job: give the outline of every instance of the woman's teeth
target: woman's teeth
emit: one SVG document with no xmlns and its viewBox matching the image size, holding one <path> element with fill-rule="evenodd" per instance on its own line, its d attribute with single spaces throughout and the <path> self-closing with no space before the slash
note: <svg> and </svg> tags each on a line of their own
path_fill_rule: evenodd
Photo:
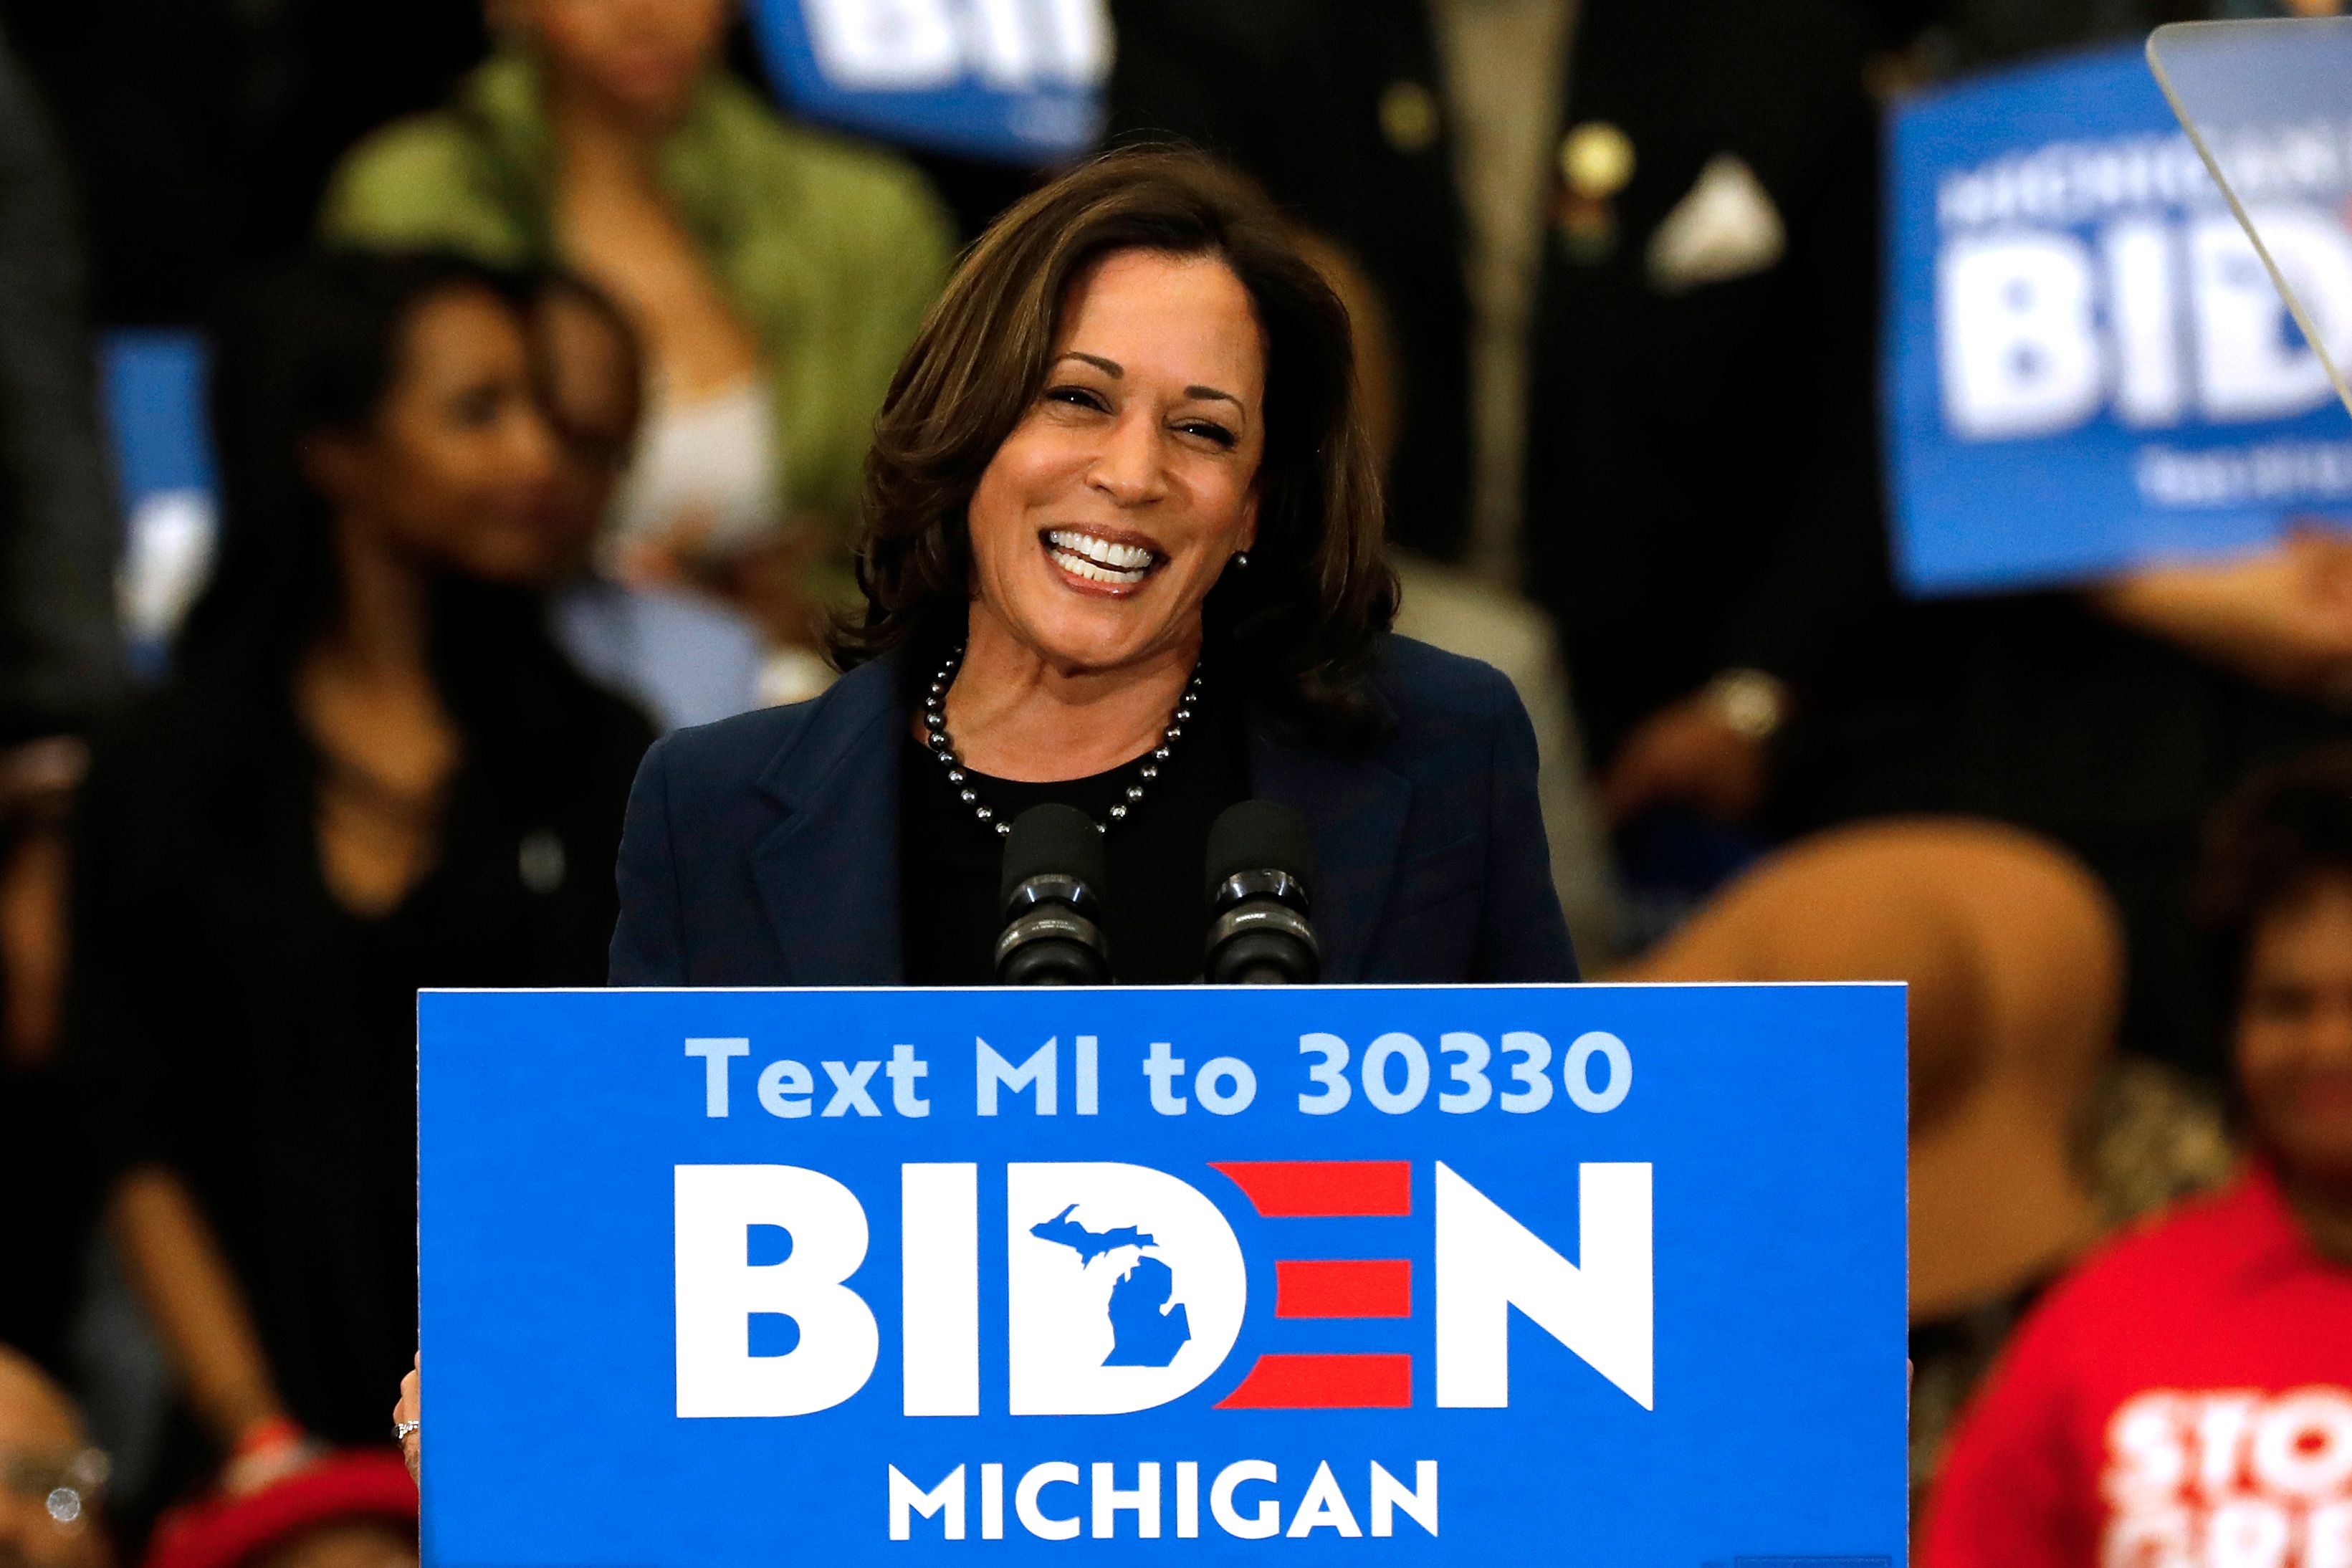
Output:
<svg viewBox="0 0 2352 1568">
<path fill-rule="evenodd" d="M 1077 531 L 1053 531 L 1045 535 L 1055 563 L 1080 578 L 1113 584 L 1128 585 L 1140 583 L 1158 562 L 1154 552 L 1143 547 L 1114 542 Z"/>
</svg>

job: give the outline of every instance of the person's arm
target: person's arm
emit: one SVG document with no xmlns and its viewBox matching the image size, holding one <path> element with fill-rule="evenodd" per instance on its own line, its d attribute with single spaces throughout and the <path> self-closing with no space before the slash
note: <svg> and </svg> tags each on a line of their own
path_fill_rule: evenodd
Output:
<svg viewBox="0 0 2352 1568">
<path fill-rule="evenodd" d="M 318 237 L 328 245 L 373 249 L 446 249 L 499 264 L 520 265 L 529 258 L 530 246 L 515 216 L 484 195 L 462 131 L 454 117 L 443 111 L 396 123 L 373 134 L 351 151 L 334 171 L 320 204 Z"/>
<path fill-rule="evenodd" d="M 1670 801 L 1686 804 L 1722 822 L 1747 822 L 1762 805 L 1771 776 L 1770 743 L 1787 720 L 1794 700 L 1789 684 L 1779 676 L 1750 665 L 1723 671 L 1703 688 L 1651 713 L 1627 736 L 1601 780 L 1600 797 L 1604 816 L 1611 825 L 1623 825 L 1654 806 Z"/>
<path fill-rule="evenodd" d="M 1647 716 L 1619 746 L 1601 782 L 1605 810 L 1620 823 L 1664 800 L 1684 803 L 1724 821 L 1747 821 L 1764 805 L 1772 778 L 1776 740 L 1811 697 L 1833 682 L 1892 599 L 1878 451 L 1876 320 L 1879 258 L 1879 165 L 1875 110 L 1862 89 L 1863 39 L 1848 18 L 1822 11 L 1812 90 L 1833 95 L 1801 184 L 1788 192 L 1787 317 L 1771 354 L 1771 398 L 1789 452 L 1774 483 L 1783 488 L 1770 553 L 1728 618 L 1720 667 L 1705 684 Z"/>
<path fill-rule="evenodd" d="M 2088 591 L 2092 608 L 2122 626 L 2169 643 L 2263 686 L 2294 695 L 2338 700 L 2352 692 L 2352 539 L 2316 529 L 2294 532 L 2267 549 L 2226 561 L 2147 566 Z"/>
<path fill-rule="evenodd" d="M 230 1485 L 251 1480 L 263 1461 L 299 1446 L 301 1436 L 278 1392 L 245 1297 L 212 1228 L 182 1180 L 165 1166 L 147 1165 L 128 1172 L 117 1184 L 108 1211 L 108 1227 L 134 1289 L 156 1325 L 200 1423 L 232 1459 Z"/>
<path fill-rule="evenodd" d="M 688 984 L 682 912 L 675 863 L 668 798 L 667 756 L 672 741 L 666 739 L 650 747 L 640 765 L 627 802 L 616 868 L 619 912 L 610 948 L 608 984 L 614 986 L 658 986 Z"/>
<path fill-rule="evenodd" d="M 1493 678 L 1492 744 L 1489 764 L 1485 891 L 1471 981 L 1532 983 L 1577 980 L 1580 975 L 1553 877 L 1538 784 L 1538 754 L 1534 730 L 1514 688 L 1497 673 Z"/>
<path fill-rule="evenodd" d="M 182 994 L 156 956 L 173 951 L 186 908 L 171 892 L 173 816 L 160 806 L 171 754 L 121 733 L 101 739 L 76 809 L 71 880 L 71 952 L 62 1072 L 91 1192 L 104 1196 L 106 1228 L 184 1384 L 194 1415 L 228 1458 L 222 1482 L 233 1489 L 258 1486 L 304 1461 L 316 1450 L 284 1406 L 240 1283 L 185 1177 L 192 1068 L 187 1022 L 172 1012 Z"/>
</svg>

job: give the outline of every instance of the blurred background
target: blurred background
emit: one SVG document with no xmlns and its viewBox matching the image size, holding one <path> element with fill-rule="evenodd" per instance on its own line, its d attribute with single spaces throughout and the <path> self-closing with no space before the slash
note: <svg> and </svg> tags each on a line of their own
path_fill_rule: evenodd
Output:
<svg viewBox="0 0 2352 1568">
<path fill-rule="evenodd" d="M 2311 829 L 2259 899 L 2220 828 L 2296 790 L 2350 822 L 2352 430 L 2166 110 L 2137 47 L 2163 21 L 2333 11 L 2252 0 L 0 0 L 0 1563 L 415 1561 L 415 1498 L 382 1472 L 388 1406 L 413 1345 L 413 994 L 419 985 L 600 984 L 623 796 L 653 735 L 822 689 L 817 619 L 843 597 L 866 427 L 958 247 L 1055 168 L 1123 141 L 1181 139 L 1228 159 L 1266 187 L 1353 311 L 1411 634 L 1498 664 L 1524 694 L 1544 748 L 1551 863 L 1590 974 L 1639 979 L 1908 979 L 1913 993 L 1914 1484 L 1927 1495 L 1957 1412 L 2037 1297 L 2100 1239 L 2230 1177 L 2264 1130 L 2237 1077 L 2249 952 L 2307 914 L 2309 887 L 2352 878 L 2352 845 Z M 2314 241 L 2314 278 L 2352 277 L 2348 155 L 2297 186 L 2336 226 Z M 236 1510 L 267 1493 L 289 1523 L 254 1545 Z"/>
</svg>

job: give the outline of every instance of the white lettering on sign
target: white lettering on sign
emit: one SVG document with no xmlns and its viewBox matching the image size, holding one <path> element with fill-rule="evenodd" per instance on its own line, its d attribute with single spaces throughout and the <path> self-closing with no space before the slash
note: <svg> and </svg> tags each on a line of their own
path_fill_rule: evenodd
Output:
<svg viewBox="0 0 2352 1568">
<path fill-rule="evenodd" d="M 1057 1039 L 1049 1038 L 1016 1068 L 982 1039 L 975 1043 L 976 1111 L 981 1116 L 998 1115 L 1000 1087 L 1015 1094 L 1034 1089 L 1035 1114 L 1052 1116 L 1057 1111 Z"/>
<path fill-rule="evenodd" d="M 1143 1539 L 1157 1539 L 1160 1532 L 1160 1465 L 1148 1460 L 1138 1464 L 1138 1485 L 1124 1491 L 1116 1487 L 1116 1465 L 1099 1461 L 1092 1464 L 1091 1534 L 1094 1539 L 1116 1539 L 1118 1513 L 1125 1510 L 1136 1515 L 1131 1534 Z"/>
<path fill-rule="evenodd" d="M 1370 1534 L 1377 1539 L 1394 1535 L 1394 1515 L 1401 1511 L 1433 1538 L 1439 1533 L 1438 1509 L 1438 1466 L 1435 1460 L 1420 1460 L 1415 1465 L 1414 1486 L 1409 1490 L 1377 1461 L 1370 1464 Z"/>
<path fill-rule="evenodd" d="M 1940 258 L 1937 302 L 1946 418 L 1958 436 L 1980 441 L 2046 435 L 2074 427 L 2089 418 L 2100 405 L 2107 379 L 2104 345 L 2096 330 L 2093 271 L 2088 247 L 2068 235 L 2020 232 L 1962 239 L 1948 246 Z"/>
<path fill-rule="evenodd" d="M 2172 425 L 2181 417 L 2188 395 L 2187 374 L 2175 328 L 2180 279 L 2173 232 L 2168 226 L 2151 219 L 2125 219 L 2105 230 L 2102 247 L 2114 339 L 2115 408 L 2125 424 L 2143 427 Z"/>
<path fill-rule="evenodd" d="M 2332 395 L 2325 366 L 2285 315 L 2277 288 L 2241 226 L 2224 216 L 2196 225 L 2189 230 L 2190 300 L 2195 312 L 2198 382 L 2203 413 L 2216 421 L 2244 421 L 2292 415 L 2320 405 Z M 2330 353 L 2340 358 L 2352 341 L 2352 234 L 2327 213 L 2306 207 L 2273 205 L 2249 209 L 2255 229 Z"/>
<path fill-rule="evenodd" d="M 1947 173 L 1937 184 L 1937 219 L 1946 230 L 2024 224 L 2050 227 L 2082 226 L 2124 212 L 2158 206 L 2220 208 L 2221 198 L 2202 159 L 2188 137 L 2176 132 L 2063 142 L 2000 155 L 1980 165 Z M 2242 200 L 2252 203 L 2300 198 L 2332 205 L 2352 184 L 2352 121 L 2317 121 L 2298 123 L 2236 126 L 2209 133 L 2208 142 Z"/>
<path fill-rule="evenodd" d="M 2277 441 L 2244 447 L 2212 450 L 2182 450 L 2158 444 L 2143 447 L 2135 458 L 2134 482 L 2142 498 L 2153 504 L 2179 508 L 2221 507 L 2320 501 L 2352 497 L 2352 442 Z"/>
<path fill-rule="evenodd" d="M 1215 1477 L 1211 1492 L 1211 1510 L 1213 1521 L 1227 1534 L 1239 1539 L 1265 1539 L 1276 1536 L 1280 1529 L 1280 1505 L 1270 1497 L 1261 1500 L 1254 1510 L 1245 1513 L 1235 1503 L 1240 1486 L 1250 1482 L 1273 1483 L 1279 1480 L 1279 1468 L 1268 1460 L 1240 1460 L 1223 1467 Z"/>
<path fill-rule="evenodd" d="M 914 1417 L 980 1415 L 980 1348 L 977 1165 L 971 1163 L 908 1163 L 901 1167 L 902 1224 L 902 1360 L 904 1414 Z"/>
<path fill-rule="evenodd" d="M 2109 1419 L 2103 1490 L 2110 1509 L 2101 1561 L 2188 1568 L 2352 1568 L 2352 1390 L 2316 1385 L 2274 1394 L 2244 1389 L 2198 1393 L 2154 1390 L 2131 1398 Z"/>
<path fill-rule="evenodd" d="M 1124 1163 L 1013 1163 L 1004 1165 L 1006 1409 L 1013 1415 L 1116 1415 L 1162 1406 L 1199 1388 L 1224 1365 L 1241 1334 L 1249 1294 L 1248 1268 L 1233 1226 L 1201 1189 L 1168 1172 Z M 847 1283 L 867 1260 L 869 1221 L 857 1195 L 826 1173 L 786 1164 L 679 1165 L 674 1169 L 677 1407 L 679 1416 L 784 1417 L 830 1409 L 864 1389 L 879 1360 L 878 1324 L 866 1300 Z M 1510 1312 L 1516 1309 L 1645 1409 L 1653 1408 L 1652 1167 L 1646 1163 L 1580 1164 L 1578 1261 L 1574 1264 L 1442 1162 L 1433 1166 L 1434 1392 L 1439 1407 L 1507 1407 Z M 901 1368 L 904 1413 L 913 1417 L 981 1414 L 980 1167 L 972 1163 L 910 1163 L 899 1166 Z M 1372 1518 L 1376 1535 L 1386 1507 L 1416 1508 L 1375 1488 Z M 2273 1468 L 2285 1474 L 2304 1450 L 2273 1447 Z M 1178 1475 L 1179 1522 L 1198 1500 Z M 983 1529 L 993 1507 L 987 1468 L 982 1472 Z"/>
<path fill-rule="evenodd" d="M 921 1118 L 929 1115 L 929 1104 L 918 1087 L 929 1071 L 928 1065 L 915 1057 L 911 1045 L 900 1044 L 893 1047 L 892 1056 L 885 1070 L 892 1085 L 893 1108 L 898 1115 L 913 1118 Z M 1082 1047 L 1091 1044 L 1082 1040 Z"/>
<path fill-rule="evenodd" d="M 1633 1067 L 1630 1054 L 1621 1038 L 1604 1031 L 1591 1031 L 1573 1040 L 1562 1068 L 1569 1098 L 1579 1109 L 1592 1114 L 1604 1114 L 1622 1105 L 1632 1089 Z M 1606 1080 L 1597 1089 L 1591 1084 L 1591 1064 L 1596 1058 L 1603 1064 Z"/>
<path fill-rule="evenodd" d="M 1440 1032 L 1434 1052 L 1412 1033 L 1392 1030 L 1374 1035 L 1360 1055 L 1340 1036 L 1314 1032 L 1298 1037 L 1306 1088 L 1296 1096 L 1301 1112 L 1329 1116 L 1360 1103 L 1383 1115 L 1501 1113 L 1529 1115 L 1554 1104 L 1559 1093 L 1581 1112 L 1602 1115 L 1623 1104 L 1633 1082 L 1633 1058 L 1624 1041 L 1606 1031 L 1586 1031 L 1559 1053 L 1544 1036 L 1525 1030 L 1504 1031 L 1493 1045 L 1476 1033 Z M 884 1059 L 769 1059 L 749 1077 L 754 1102 L 764 1114 L 780 1120 L 928 1118 L 935 1069 L 912 1044 L 898 1043 Z M 1099 1114 L 1104 1092 L 1100 1037 L 1079 1033 L 1066 1065 L 1056 1036 L 1020 1056 L 974 1038 L 973 1106 L 979 1116 Z M 2142 454 L 2142 483 L 2151 490 L 2213 495 L 2298 487 L 2322 471 L 2352 480 L 2352 443 L 2314 448 L 2320 456 L 2180 453 L 2151 447 Z M 1150 1109 L 1156 1115 L 1240 1116 L 1260 1101 L 1259 1068 L 1242 1057 L 1179 1057 L 1170 1041 L 1146 1046 L 1139 1066 Z M 749 1038 L 693 1038 L 684 1045 L 707 1117 L 724 1119 L 734 1113 L 732 1063 L 755 1053 Z M 2245 475 L 2213 468 L 2223 458 L 2238 461 Z"/>
<path fill-rule="evenodd" d="M 1006 1166 L 1007 1403 L 1013 1415 L 1107 1415 L 1145 1410 L 1183 1396 L 1217 1371 L 1239 1337 L 1248 1293 L 1246 1264 L 1234 1231 L 1212 1201 L 1191 1184 L 1150 1166 L 1108 1163 L 1014 1163 Z"/>
<path fill-rule="evenodd" d="M 2179 220 L 2140 215 L 2110 221 L 2089 240 L 2063 230 L 2004 226 L 1948 238 L 1938 260 L 1936 307 L 1939 368 L 1946 423 L 1957 437 L 1980 441 L 2025 439 L 2072 431 L 2107 410 L 2131 428 L 2168 428 L 2194 417 L 2221 425 L 2290 417 L 2326 405 L 2333 394 L 2324 362 L 2305 340 L 2251 240 L 2227 212 Z M 2273 203 L 2249 208 L 2258 232 L 2332 358 L 2352 356 L 2352 234 L 2329 209 L 2307 204 Z"/>
<path fill-rule="evenodd" d="M 705 1068 L 705 1115 L 711 1118 L 724 1118 L 730 1115 L 730 1061 L 750 1055 L 751 1044 L 748 1038 L 688 1038 L 684 1042 L 686 1057 L 703 1058 Z"/>
<path fill-rule="evenodd" d="M 1108 78 L 1112 38 L 1105 0 L 801 0 L 817 67 L 835 85 L 850 90 L 917 91 L 947 88 L 969 77 L 1000 91 L 1097 87 Z"/>
<path fill-rule="evenodd" d="M 940 0 L 802 0 L 815 61 L 826 79 L 852 90 L 919 90 L 950 86 L 964 73 L 963 49 L 950 7 Z"/>
<path fill-rule="evenodd" d="M 1553 1103 L 1555 1050 L 1546 1037 L 1528 1031 L 1507 1031 L 1499 1037 L 1499 1053 L 1479 1035 L 1454 1030 L 1438 1036 L 1446 1087 L 1432 1100 L 1433 1058 L 1421 1041 L 1411 1034 L 1392 1031 L 1374 1037 L 1349 1076 L 1353 1049 L 1342 1037 L 1318 1032 L 1300 1036 L 1299 1047 L 1310 1088 L 1297 1095 L 1297 1109 L 1309 1115 L 1335 1115 L 1354 1102 L 1359 1081 L 1366 1102 L 1385 1115 L 1410 1115 L 1427 1102 L 1444 1114 L 1471 1114 L 1493 1104 L 1507 1114 L 1532 1114 Z M 1633 1060 L 1623 1040 L 1604 1031 L 1590 1031 L 1577 1037 L 1559 1065 L 1570 1103 L 1589 1113 L 1604 1114 L 1622 1104 L 1633 1085 Z M 1158 1047 L 1145 1070 L 1182 1068 L 1181 1060 L 1166 1061 L 1163 1047 Z M 1154 1107 L 1171 1114 L 1181 1107 L 1162 1105 L 1155 1086 Z M 1499 1064 L 1505 1087 L 1498 1095 L 1492 1069 Z M 1591 1078 L 1597 1059 L 1603 1080 L 1596 1086 Z"/>
<path fill-rule="evenodd" d="M 1652 1167 L 1645 1163 L 1587 1163 L 1580 1166 L 1580 1263 L 1572 1264 L 1442 1162 L 1435 1166 L 1435 1292 L 1436 1404 L 1442 1407 L 1499 1407 L 1508 1405 L 1509 1313 L 1514 1306 L 1646 1409 L 1654 1408 Z"/>
<path fill-rule="evenodd" d="M 1021 1479 L 1015 1492 L 1015 1511 L 1020 1523 L 1031 1535 L 1048 1540 L 1069 1540 L 1078 1537 L 1080 1526 L 1077 1517 L 1047 1515 L 1041 1505 L 1045 1487 L 1055 1484 L 1079 1485 L 1080 1473 L 1076 1465 L 1063 1461 L 1052 1461 L 1032 1467 Z"/>
<path fill-rule="evenodd" d="M 1439 1465 L 1434 1459 L 1414 1460 L 1411 1488 L 1376 1459 L 1360 1471 L 1342 1461 L 1346 1474 L 1367 1473 L 1362 1516 L 1331 1460 L 1321 1461 L 1294 1500 L 1274 1461 L 1243 1458 L 1216 1468 L 1209 1490 L 1209 1517 L 1219 1533 L 1236 1540 L 1316 1539 L 1323 1530 L 1343 1538 L 1391 1538 L 1400 1514 L 1433 1539 L 1439 1531 Z M 1200 1461 L 1135 1461 L 1133 1487 L 1118 1485 L 1127 1463 L 1047 1461 L 1028 1467 L 1014 1484 L 1014 1516 L 1024 1532 L 1039 1540 L 1075 1540 L 1083 1532 L 1096 1540 L 1160 1538 L 1167 1513 L 1172 1511 L 1176 1539 L 1200 1539 Z M 887 1468 L 887 1531 L 891 1542 L 914 1540 L 919 1521 L 937 1521 L 919 1532 L 926 1538 L 962 1542 L 966 1537 L 968 1465 L 960 1464 L 928 1490 L 893 1464 Z M 981 1540 L 1004 1540 L 1003 1500 L 1004 1464 L 981 1464 Z M 1048 1495 L 1046 1488 L 1064 1485 L 1085 1489 L 1084 1513 L 1058 1511 L 1076 1505 Z M 1163 1511 L 1163 1474 L 1171 1468 L 1175 1477 L 1173 1509 Z"/>
<path fill-rule="evenodd" d="M 912 1539 L 912 1516 L 940 1519 L 943 1539 L 953 1541 L 965 1539 L 965 1467 L 961 1465 L 929 1491 L 922 1491 L 894 1466 L 888 1467 L 888 1536 L 894 1542 Z"/>
<path fill-rule="evenodd" d="M 784 1120 L 810 1117 L 814 1109 L 810 1100 L 814 1089 L 814 1078 L 805 1065 L 792 1059 L 779 1059 L 763 1068 L 756 1083 L 758 1102 L 769 1114 Z"/>
<path fill-rule="evenodd" d="M 865 1210 L 848 1188 L 823 1173 L 782 1164 L 677 1165 L 674 1175 L 677 1415 L 681 1417 L 777 1416 L 810 1414 L 842 1404 L 865 1385 L 878 1357 L 878 1327 L 867 1304 L 844 1283 L 865 1260 L 869 1237 Z M 752 1355 L 750 1327 L 754 1314 L 792 1319 L 800 1336 L 792 1349 L 779 1355 Z M 753 1227 L 773 1227 L 789 1237 L 788 1250 L 779 1261 L 754 1264 L 747 1254 Z"/>
</svg>

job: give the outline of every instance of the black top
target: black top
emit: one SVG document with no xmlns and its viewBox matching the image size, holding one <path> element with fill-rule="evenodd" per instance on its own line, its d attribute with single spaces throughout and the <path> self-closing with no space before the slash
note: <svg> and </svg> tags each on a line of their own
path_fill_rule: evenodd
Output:
<svg viewBox="0 0 2352 1568">
<path fill-rule="evenodd" d="M 96 1123 L 90 1142 L 106 1172 L 153 1161 L 181 1173 L 213 1225 L 256 1315 L 264 1350 L 295 1417 L 332 1441 L 380 1442 L 386 1392 L 408 1365 L 415 1337 L 415 994 L 419 987 L 597 985 L 617 901 L 610 875 L 629 777 L 652 734 L 641 717 L 534 647 L 476 684 L 507 683 L 496 709 L 466 726 L 466 759 L 445 800 L 438 864 L 387 916 L 355 917 L 326 888 L 314 829 L 317 762 L 283 684 L 240 662 L 182 677 L 99 741 L 80 811 L 75 889 L 76 959 L 68 1063 Z"/>
<path fill-rule="evenodd" d="M 894 986 L 908 983 L 906 903 L 938 900 L 940 874 L 899 873 L 908 837 L 909 696 L 939 667 L 903 647 L 849 670 L 815 700 L 672 732 L 648 752 L 630 796 L 617 873 L 620 915 L 612 943 L 611 983 L 629 986 Z M 1567 983 L 1578 971 L 1551 876 L 1541 816 L 1535 734 L 1511 682 L 1493 668 L 1391 634 L 1374 640 L 1363 691 L 1387 722 L 1379 736 L 1349 751 L 1317 743 L 1261 703 L 1237 715 L 1217 710 L 1226 688 L 1212 669 L 1197 725 L 1239 721 L 1248 794 L 1305 814 L 1316 853 L 1313 919 L 1327 984 Z M 1189 850 L 1165 857 L 1181 900 Z M 1150 798 L 1129 826 L 1145 828 Z"/>
<path fill-rule="evenodd" d="M 1207 920 L 1202 890 L 1210 827 L 1220 811 L 1250 795 L 1244 705 L 1211 674 L 1183 734 L 1126 820 L 1111 821 L 1108 811 L 1137 782 L 1141 757 L 1091 777 L 1052 783 L 1021 783 L 970 773 L 968 786 L 1004 822 L 1042 803 L 1064 803 L 1108 824 L 1104 927 L 1114 980 L 1126 984 L 1189 983 L 1201 978 Z M 977 985 L 994 984 L 993 951 L 1003 923 L 998 899 L 1003 840 L 947 782 L 943 765 L 914 738 L 910 726 L 901 745 L 901 901 L 906 981 L 910 984 Z"/>
</svg>

